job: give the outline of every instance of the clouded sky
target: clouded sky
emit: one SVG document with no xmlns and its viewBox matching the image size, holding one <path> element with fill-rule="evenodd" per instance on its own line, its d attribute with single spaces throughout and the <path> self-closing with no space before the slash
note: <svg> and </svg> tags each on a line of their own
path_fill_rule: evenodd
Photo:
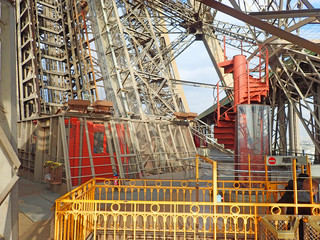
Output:
<svg viewBox="0 0 320 240">
<path fill-rule="evenodd" d="M 198 41 L 193 43 L 190 47 L 177 58 L 177 63 L 181 79 L 183 80 L 190 81 L 213 84 L 217 84 L 218 78 L 216 72 L 202 41 Z M 213 105 L 213 90 L 208 88 L 193 87 L 187 86 L 183 86 L 184 92 L 191 112 L 195 112 L 199 114 L 208 108 Z"/>
</svg>

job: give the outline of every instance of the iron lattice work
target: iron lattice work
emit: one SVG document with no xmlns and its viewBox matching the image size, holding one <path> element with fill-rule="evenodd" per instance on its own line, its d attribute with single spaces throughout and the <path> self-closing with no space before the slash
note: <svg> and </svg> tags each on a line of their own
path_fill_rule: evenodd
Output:
<svg viewBox="0 0 320 240">
<path fill-rule="evenodd" d="M 109 91 L 107 91 L 107 97 L 114 100 L 116 105 L 115 111 L 118 116 L 126 117 L 131 116 L 138 117 L 144 119 L 146 115 L 157 116 L 169 116 L 176 112 L 185 111 L 186 105 L 181 97 L 182 91 L 175 85 L 170 80 L 174 78 L 176 73 L 171 64 L 170 55 L 174 47 L 169 44 L 169 39 L 167 35 L 161 12 L 148 8 L 148 6 L 142 2 L 136 1 L 88 1 L 90 13 L 95 22 L 94 29 L 98 52 L 100 59 L 100 65 L 103 70 L 103 75 L 106 80 Z M 179 43 L 185 41 L 179 37 Z"/>
<path fill-rule="evenodd" d="M 99 0 L 27 0 L 17 4 L 18 29 L 19 89 L 20 119 L 25 119 L 44 114 L 52 114 L 69 99 L 89 99 L 93 101 L 106 98 L 114 103 L 116 117 L 147 119 L 154 116 L 172 116 L 173 112 L 189 111 L 181 87 L 171 80 L 179 78 L 174 59 L 197 39 L 203 41 L 221 80 L 224 76 L 216 64 L 224 60 L 222 41 L 226 35 L 226 45 L 243 50 L 248 57 L 256 54 L 258 45 L 265 45 L 269 51 L 271 93 L 267 102 L 273 106 L 273 150 L 281 154 L 298 151 L 298 118 L 315 145 L 316 153 L 320 152 L 319 70 L 319 53 L 308 49 L 292 36 L 299 36 L 311 43 L 317 43 L 319 19 L 313 6 L 308 0 L 282 1 L 255 1 L 241 0 L 231 1 L 230 8 L 237 13 L 245 13 L 286 33 L 284 41 L 269 32 L 270 26 L 262 29 L 245 22 L 236 24 L 220 21 L 218 11 L 202 3 L 208 1 L 157 0 L 153 1 L 131 0 L 115 0 L 111 1 Z M 230 76 L 226 76 L 222 82 L 230 86 Z M 218 3 L 227 4 L 227 1 L 215 1 Z"/>
<path fill-rule="evenodd" d="M 267 47 L 269 51 L 270 75 L 271 86 L 269 99 L 266 103 L 271 104 L 273 110 L 272 114 L 273 122 L 273 132 L 272 139 L 274 152 L 282 154 L 291 154 L 299 151 L 299 119 L 315 146 L 315 156 L 320 151 L 319 130 L 320 123 L 319 106 L 319 52 L 311 51 L 304 47 L 309 44 L 318 43 L 319 23 L 319 18 L 316 14 L 316 11 L 310 2 L 306 0 L 300 1 L 255 1 L 239 0 L 237 1 L 230 1 L 234 12 L 238 11 L 235 15 L 242 13 L 256 17 L 258 20 L 271 25 L 262 30 L 248 23 L 238 24 L 227 24 L 219 21 L 215 18 L 213 25 L 215 29 L 214 33 L 208 31 L 204 31 L 205 36 L 209 35 L 213 38 L 217 39 L 221 42 L 224 37 L 227 36 L 226 44 L 237 49 L 243 49 L 249 58 L 257 53 L 257 48 L 251 44 L 243 44 L 243 42 L 263 45 Z M 271 26 L 276 27 L 279 31 L 284 30 L 285 41 L 270 33 Z M 306 44 L 303 47 L 300 40 L 295 39 L 296 35 L 302 37 Z M 223 4 L 227 1 L 221 1 Z"/>
<path fill-rule="evenodd" d="M 91 51 L 90 42 L 92 39 L 92 33 L 90 33 L 90 21 L 85 17 L 86 13 L 80 1 L 48 0 L 39 1 L 37 0 L 28 0 L 26 1 L 20 1 L 17 5 L 17 14 L 18 22 L 17 33 L 19 82 L 18 80 L 19 92 L 20 119 L 26 119 L 34 117 L 38 117 L 44 114 L 53 114 L 60 108 L 70 99 L 89 99 L 93 101 L 98 99 L 98 88 L 96 84 L 97 80 L 95 75 L 99 73 Z"/>
<path fill-rule="evenodd" d="M 273 151 L 282 154 L 298 152 L 299 139 L 298 118 L 315 145 L 316 156 L 320 149 L 319 130 L 320 117 L 318 108 L 319 104 L 319 53 L 307 49 L 303 47 L 290 36 L 287 36 L 290 41 L 281 40 L 276 36 L 270 34 L 267 29 L 256 31 L 256 27 L 247 24 L 248 34 L 248 38 L 254 39 L 256 43 L 264 45 L 268 47 L 269 52 L 271 92 L 269 102 L 273 108 Z M 287 32 L 295 36 L 299 36 L 311 43 L 317 43 L 319 28 L 319 19 L 315 13 L 314 8 L 310 2 L 306 0 L 300 1 L 240 1 L 232 1 L 233 8 L 244 12 Z M 228 41 L 232 46 L 240 48 L 239 43 L 236 45 L 235 41 Z M 255 49 L 249 48 L 246 50 L 251 54 L 255 53 Z M 238 31 L 242 28 L 234 28 L 233 33 Z M 243 39 L 242 34 L 239 34 L 238 39 Z M 225 34 L 232 36 L 232 34 Z"/>
</svg>

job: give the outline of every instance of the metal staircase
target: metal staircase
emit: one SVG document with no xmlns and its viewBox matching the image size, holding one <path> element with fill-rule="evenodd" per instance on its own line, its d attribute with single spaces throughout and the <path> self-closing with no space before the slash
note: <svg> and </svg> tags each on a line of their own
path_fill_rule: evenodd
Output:
<svg viewBox="0 0 320 240">
<path fill-rule="evenodd" d="M 207 124 L 199 119 L 195 118 L 190 126 L 191 131 L 194 137 L 199 139 L 200 143 L 200 147 L 202 142 L 204 144 L 208 144 L 222 152 L 227 154 L 229 155 L 233 155 L 233 152 L 230 150 L 225 148 L 224 145 L 220 144 L 214 136 L 214 127 Z M 205 146 L 208 147 L 208 145 Z"/>
<path fill-rule="evenodd" d="M 219 63 L 218 66 L 223 68 L 225 73 L 232 73 L 234 78 L 233 85 L 234 90 L 232 95 L 227 98 L 233 98 L 233 105 L 230 107 L 225 107 L 223 102 L 219 102 L 219 87 L 217 84 L 218 97 L 218 101 L 216 113 L 217 118 L 214 130 L 214 135 L 219 144 L 223 144 L 226 149 L 234 150 L 235 144 L 235 121 L 237 114 L 236 110 L 238 104 L 257 104 L 262 103 L 269 93 L 268 71 L 268 60 L 264 61 L 264 59 L 268 59 L 268 54 L 267 49 L 263 51 L 260 47 L 260 50 L 256 57 L 247 60 L 244 55 L 237 55 L 231 60 L 229 60 Z"/>
</svg>

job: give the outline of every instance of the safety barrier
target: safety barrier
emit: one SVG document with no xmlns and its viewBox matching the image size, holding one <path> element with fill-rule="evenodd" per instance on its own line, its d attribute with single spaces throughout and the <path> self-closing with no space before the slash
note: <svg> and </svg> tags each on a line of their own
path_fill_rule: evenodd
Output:
<svg viewBox="0 0 320 240">
<path fill-rule="evenodd" d="M 304 235 L 304 240 L 307 240 L 320 239 L 320 216 L 308 216 L 303 223 L 304 225 L 304 229 L 303 229 L 305 234 Z"/>
<path fill-rule="evenodd" d="M 217 191 L 225 192 L 223 202 L 218 202 L 216 197 L 212 196 L 213 181 L 185 181 L 163 180 L 120 180 L 117 186 L 113 184 L 113 179 L 92 179 L 92 180 L 73 190 L 56 201 L 56 214 L 55 239 L 171 239 L 261 239 L 272 239 L 275 230 L 267 224 L 262 225 L 261 217 L 267 213 L 280 214 L 283 207 L 313 207 L 315 213 L 319 212 L 319 205 L 303 204 L 304 205 L 265 203 L 263 197 L 267 195 L 266 185 L 256 184 L 257 188 L 246 189 L 240 188 L 225 189 L 218 188 Z M 283 220 L 285 228 L 291 227 L 287 220 Z M 240 196 L 247 199 L 236 203 L 232 200 L 239 200 Z M 275 215 L 278 222 L 285 216 L 281 215 Z M 225 182 L 221 181 L 219 185 L 224 186 Z M 274 235 L 274 239 L 281 239 Z"/>
<path fill-rule="evenodd" d="M 290 239 L 298 239 L 298 229 L 300 217 L 298 216 L 276 215 L 267 215 L 262 217 L 261 216 L 259 223 L 259 239 L 264 240 Z"/>
</svg>

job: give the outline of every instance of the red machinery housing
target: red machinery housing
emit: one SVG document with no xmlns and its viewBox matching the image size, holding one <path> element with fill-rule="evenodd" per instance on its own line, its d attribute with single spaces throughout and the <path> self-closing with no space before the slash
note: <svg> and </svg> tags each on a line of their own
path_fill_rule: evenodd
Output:
<svg viewBox="0 0 320 240">
<path fill-rule="evenodd" d="M 110 123 L 106 123 L 87 121 L 87 130 L 85 127 L 82 119 L 76 118 L 70 118 L 69 120 L 65 120 L 66 128 L 69 128 L 69 133 L 67 137 L 69 144 L 69 161 L 72 186 L 77 186 L 84 183 L 89 180 L 94 176 L 99 177 L 112 178 L 115 172 L 118 173 L 118 164 L 113 139 L 111 134 L 108 134 L 110 139 L 107 139 L 106 133 L 111 133 L 111 128 Z M 128 133 L 123 124 L 116 124 L 117 135 L 121 140 L 125 133 L 128 137 Z M 129 151 L 125 141 L 120 141 L 120 153 L 123 154 Z M 127 157 L 121 157 L 122 166 L 126 165 Z M 108 129 L 105 128 L 106 125 Z"/>
</svg>

